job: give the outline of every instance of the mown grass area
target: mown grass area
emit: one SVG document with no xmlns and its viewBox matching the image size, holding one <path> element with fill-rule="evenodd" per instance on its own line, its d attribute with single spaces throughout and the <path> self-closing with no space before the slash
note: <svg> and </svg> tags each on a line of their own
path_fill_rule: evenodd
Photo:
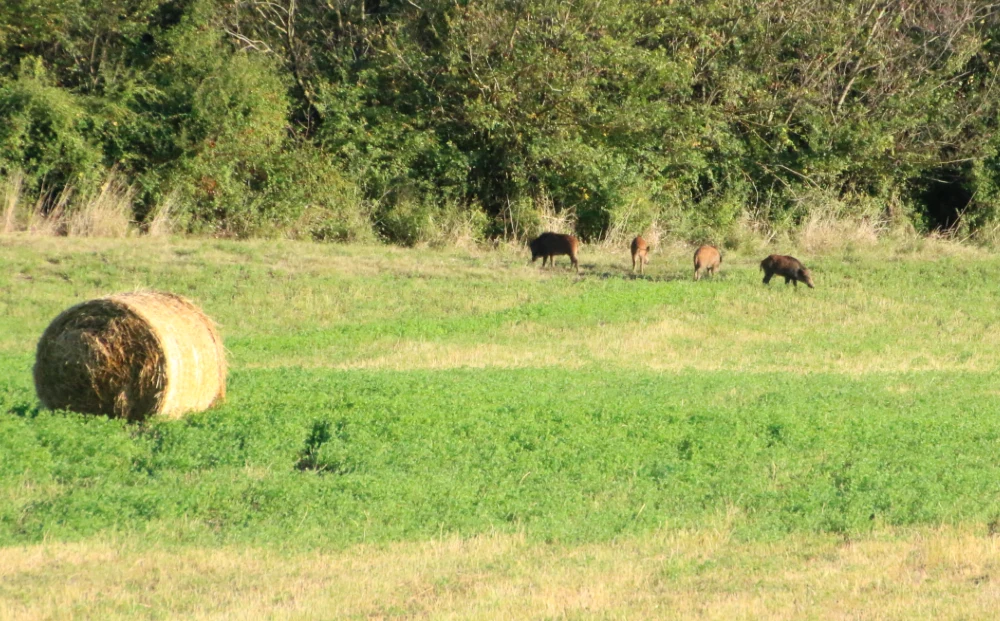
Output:
<svg viewBox="0 0 1000 621">
<path fill-rule="evenodd" d="M 279 551 L 303 561 L 318 548 L 351 559 L 357 545 L 400 546 L 492 536 L 537 551 L 551 545 L 569 557 L 627 542 L 639 547 L 676 532 L 702 537 L 725 523 L 726 540 L 743 547 L 749 565 L 770 545 L 794 552 L 797 542 L 820 540 L 827 547 L 901 533 L 900 546 L 942 525 L 984 542 L 987 566 L 995 560 L 987 542 L 1000 521 L 1000 257 L 967 248 L 933 243 L 841 251 L 802 260 L 815 271 L 816 290 L 760 284 L 759 256 L 726 255 L 721 279 L 692 282 L 688 249 L 660 248 L 643 279 L 629 274 L 627 252 L 587 251 L 580 278 L 566 270 L 541 271 L 515 248 L 464 252 L 263 242 L 0 238 L 0 535 L 1 553 L 24 580 L 22 561 L 54 545 L 109 550 L 141 540 L 145 554 L 214 554 L 205 549 Z M 85 298 L 138 287 L 166 289 L 195 298 L 221 325 L 231 362 L 229 397 L 223 406 L 173 422 L 154 421 L 142 426 L 37 409 L 30 374 L 36 338 L 57 312 Z M 380 608 L 350 614 L 393 614 Z"/>
<path fill-rule="evenodd" d="M 356 546 L 340 552 L 314 551 L 286 554 L 271 548 L 217 547 L 164 548 L 140 542 L 108 541 L 5 548 L 0 566 L 0 618 L 21 620 L 87 618 L 116 619 L 554 619 L 898 619 L 995 619 L 1000 590 L 995 578 L 1000 568 L 1000 540 L 961 528 L 920 529 L 904 532 L 889 531 L 849 544 L 834 536 L 799 534 L 771 542 L 743 542 L 734 538 L 724 522 L 704 525 L 696 531 L 672 531 L 601 543 L 568 546 L 533 544 L 521 536 L 445 537 L 426 541 Z"/>
</svg>

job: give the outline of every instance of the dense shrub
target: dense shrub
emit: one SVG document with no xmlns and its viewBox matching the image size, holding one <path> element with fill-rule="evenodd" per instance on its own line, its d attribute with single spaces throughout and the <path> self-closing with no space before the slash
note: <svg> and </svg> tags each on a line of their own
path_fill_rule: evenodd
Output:
<svg viewBox="0 0 1000 621">
<path fill-rule="evenodd" d="M 186 228 L 240 235 L 291 229 L 304 222 L 303 196 L 329 196 L 325 181 L 336 177 L 337 206 L 317 236 L 345 240 L 372 228 L 391 240 L 412 244 L 441 238 L 442 220 L 481 235 L 519 236 L 543 223 L 542 206 L 590 240 L 625 234 L 653 225 L 691 239 L 722 236 L 748 218 L 780 230 L 811 218 L 810 195 L 831 194 L 857 218 L 876 207 L 882 219 L 911 219 L 919 229 L 960 228 L 971 234 L 995 229 L 998 215 L 997 71 L 997 8 L 974 0 L 935 0 L 905 7 L 876 0 L 618 2 L 541 0 L 464 2 L 385 0 L 306 2 L 299 0 L 14 0 L 0 10 L 0 169 L 24 169 L 36 192 L 117 167 L 142 187 L 135 212 L 140 219 L 167 194 L 179 191 Z M 301 172 L 301 162 L 322 160 L 330 172 Z"/>
<path fill-rule="evenodd" d="M 98 179 L 102 158 L 95 125 L 97 121 L 84 98 L 54 85 L 40 59 L 27 57 L 21 61 L 16 78 L 0 81 L 0 162 L 0 169 L 11 172 L 22 168 L 31 172 L 29 182 L 35 187 L 61 188 L 68 185 L 78 186 L 92 186 Z"/>
</svg>

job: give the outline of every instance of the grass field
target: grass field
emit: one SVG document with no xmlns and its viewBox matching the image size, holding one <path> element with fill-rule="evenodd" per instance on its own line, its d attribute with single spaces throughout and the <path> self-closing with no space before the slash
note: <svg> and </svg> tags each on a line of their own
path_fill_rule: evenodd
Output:
<svg viewBox="0 0 1000 621">
<path fill-rule="evenodd" d="M 514 248 L 474 252 L 206 240 L 81 240 L 5 237 L 0 246 L 0 617 L 381 618 L 654 618 L 675 617 L 992 618 L 1000 599 L 1000 357 L 1000 257 L 973 249 L 928 241 L 799 257 L 815 272 L 816 290 L 760 284 L 759 256 L 726 255 L 721 278 L 693 283 L 688 249 L 661 248 L 642 279 L 629 274 L 627 252 L 587 251 L 579 277 L 565 269 L 541 271 Z M 165 289 L 194 298 L 222 327 L 231 366 L 228 402 L 208 412 L 139 426 L 39 409 L 30 383 L 34 345 L 47 323 L 64 308 L 83 299 L 138 287 Z"/>
</svg>

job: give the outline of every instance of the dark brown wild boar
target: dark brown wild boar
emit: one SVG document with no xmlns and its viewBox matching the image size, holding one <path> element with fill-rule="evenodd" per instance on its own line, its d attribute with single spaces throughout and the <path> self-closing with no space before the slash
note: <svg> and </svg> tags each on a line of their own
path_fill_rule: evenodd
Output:
<svg viewBox="0 0 1000 621">
<path fill-rule="evenodd" d="M 648 261 L 648 246 L 646 242 L 641 236 L 637 236 L 631 244 L 632 265 L 633 263 L 632 271 L 635 272 L 637 262 L 638 262 L 640 274 L 644 274 L 644 266 Z"/>
<path fill-rule="evenodd" d="M 763 283 L 768 284 L 773 275 L 778 275 L 784 277 L 786 285 L 790 282 L 797 287 L 797 282 L 801 281 L 811 288 L 815 287 L 809 270 L 804 267 L 800 261 L 790 256 L 774 255 L 770 255 L 761 262 L 760 267 L 765 273 Z"/>
<path fill-rule="evenodd" d="M 529 243 L 532 254 L 532 263 L 539 257 L 543 257 L 543 268 L 550 259 L 554 267 L 554 257 L 558 255 L 569 255 L 572 263 L 579 274 L 579 267 L 577 255 L 579 243 L 575 236 L 546 232 Z"/>
<path fill-rule="evenodd" d="M 700 280 L 703 271 L 706 272 L 713 277 L 720 267 L 722 260 L 721 254 L 717 248 L 709 245 L 703 245 L 697 249 L 694 255 L 694 280 Z"/>
</svg>

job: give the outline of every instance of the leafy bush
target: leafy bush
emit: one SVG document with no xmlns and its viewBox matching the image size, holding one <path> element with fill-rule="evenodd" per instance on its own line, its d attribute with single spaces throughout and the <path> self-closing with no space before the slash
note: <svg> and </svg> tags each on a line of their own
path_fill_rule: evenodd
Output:
<svg viewBox="0 0 1000 621">
<path fill-rule="evenodd" d="M 39 58 L 22 58 L 16 78 L 0 79 L 0 173 L 10 174 L 20 170 L 27 171 L 27 190 L 35 192 L 58 190 L 68 186 L 80 189 L 91 189 L 102 176 L 102 154 L 96 135 L 93 111 L 88 108 L 86 99 L 56 85 Z"/>
<path fill-rule="evenodd" d="M 135 210 L 138 220 L 176 191 L 187 228 L 240 236 L 297 230 L 303 216 L 292 207 L 291 174 L 278 159 L 312 158 L 311 149 L 359 193 L 346 220 L 318 237 L 349 240 L 366 227 L 404 245 L 440 238 L 440 214 L 461 211 L 464 217 L 445 219 L 496 236 L 519 235 L 537 225 L 530 213 L 544 208 L 575 224 L 577 234 L 591 240 L 634 234 L 652 222 L 689 240 L 726 236 L 748 219 L 784 232 L 811 218 L 800 197 L 814 191 L 829 192 L 849 207 L 849 218 L 867 217 L 874 206 L 888 219 L 909 221 L 922 230 L 954 229 L 964 236 L 995 229 L 998 218 L 995 126 L 1000 104 L 996 83 L 1000 14 L 996 6 L 921 4 L 905 11 L 866 0 L 843 2 L 698 2 L 495 0 L 474 3 L 385 1 L 376 3 L 264 1 L 40 0 L 0 6 L 0 89 L 0 168 L 24 170 L 35 191 L 71 183 L 92 183 L 114 167 L 140 186 Z"/>
</svg>

